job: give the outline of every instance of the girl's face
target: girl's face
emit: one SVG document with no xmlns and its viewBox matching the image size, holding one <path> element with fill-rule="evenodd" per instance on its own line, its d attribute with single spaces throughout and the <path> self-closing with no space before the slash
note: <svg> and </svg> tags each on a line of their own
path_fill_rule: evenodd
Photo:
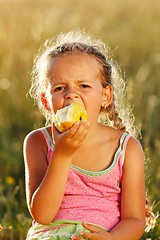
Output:
<svg viewBox="0 0 160 240">
<path fill-rule="evenodd" d="M 97 121 L 100 110 L 102 106 L 106 105 L 106 98 L 110 97 L 111 101 L 112 94 L 111 87 L 103 88 L 102 83 L 102 78 L 101 71 L 102 67 L 100 63 L 95 58 L 83 53 L 71 53 L 73 54 L 62 55 L 54 58 L 50 68 L 49 77 L 50 80 L 49 85 L 49 90 L 51 97 L 51 102 L 54 113 L 58 110 L 66 106 L 67 106 L 73 102 L 78 102 L 84 106 L 88 114 L 88 121 L 90 122 Z"/>
</svg>

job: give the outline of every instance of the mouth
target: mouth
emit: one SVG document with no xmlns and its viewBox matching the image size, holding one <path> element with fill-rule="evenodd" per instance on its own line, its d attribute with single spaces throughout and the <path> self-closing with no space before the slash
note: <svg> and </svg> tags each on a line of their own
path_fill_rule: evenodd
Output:
<svg viewBox="0 0 160 240">
<path fill-rule="evenodd" d="M 74 101 L 70 102 L 66 104 L 64 104 L 64 106 L 62 108 L 66 107 L 72 104 L 73 103 L 77 103 L 84 107 L 84 105 L 82 103 Z"/>
</svg>

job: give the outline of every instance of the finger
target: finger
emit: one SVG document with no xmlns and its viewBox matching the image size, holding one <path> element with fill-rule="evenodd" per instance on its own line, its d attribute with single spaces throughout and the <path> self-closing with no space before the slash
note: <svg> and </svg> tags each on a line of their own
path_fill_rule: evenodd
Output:
<svg viewBox="0 0 160 240">
<path fill-rule="evenodd" d="M 79 239 L 82 240 L 80 239 L 94 240 L 99 240 L 100 238 L 99 239 L 97 233 L 94 233 L 82 232 L 80 235 L 83 237 Z M 77 240 L 77 239 L 76 238 L 76 240 Z"/>
<path fill-rule="evenodd" d="M 82 123 L 83 122 L 75 122 L 71 128 L 66 131 L 66 137 L 72 138 L 72 140 L 75 136 L 75 138 L 79 136 L 83 131 L 84 127 Z"/>
<path fill-rule="evenodd" d="M 68 130 L 64 132 L 64 134 L 66 137 L 73 138 L 74 134 L 75 135 L 79 128 L 80 122 L 75 122 L 72 126 L 72 127 L 68 129 Z"/>
<path fill-rule="evenodd" d="M 82 239 L 76 236 L 72 236 L 72 240 L 80 240 Z M 83 240 L 84 240 L 84 239 L 83 238 Z"/>
<path fill-rule="evenodd" d="M 79 124 L 79 126 L 76 133 L 74 134 L 73 139 L 78 140 L 78 142 L 81 142 L 85 137 L 88 131 L 88 126 L 87 122 L 83 121 L 82 120 Z"/>
<path fill-rule="evenodd" d="M 74 137 L 80 140 L 81 140 L 82 138 L 83 140 L 86 135 L 88 131 L 89 125 L 89 123 L 85 121 L 81 121 L 79 124 L 79 129 L 78 127 L 77 131 L 73 137 Z"/>
<path fill-rule="evenodd" d="M 98 226 L 97 226 L 84 222 L 82 223 L 83 227 L 87 229 L 93 233 L 100 232 L 98 231 L 103 230 Z"/>
<path fill-rule="evenodd" d="M 83 120 L 79 122 L 81 123 L 80 124 L 78 129 L 77 132 L 78 135 L 82 135 L 82 133 L 86 130 L 88 130 L 89 126 L 89 122 Z"/>
<path fill-rule="evenodd" d="M 84 240 L 84 237 L 80 237 L 73 235 L 72 238 L 72 240 Z"/>
<path fill-rule="evenodd" d="M 54 136 L 60 135 L 65 137 L 66 138 L 72 138 L 77 131 L 79 126 L 79 122 L 75 122 L 77 123 L 73 123 L 75 124 L 71 126 L 73 127 L 71 127 L 65 131 L 63 132 L 59 132 L 55 126 L 53 123 L 52 130 Z"/>
</svg>

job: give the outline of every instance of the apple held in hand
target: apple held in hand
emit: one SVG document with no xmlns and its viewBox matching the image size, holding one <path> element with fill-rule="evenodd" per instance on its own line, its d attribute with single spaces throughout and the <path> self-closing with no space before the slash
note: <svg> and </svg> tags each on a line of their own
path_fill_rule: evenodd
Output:
<svg viewBox="0 0 160 240">
<path fill-rule="evenodd" d="M 75 122 L 83 120 L 87 121 L 87 113 L 85 109 L 81 104 L 74 102 L 68 106 L 65 107 L 59 110 L 58 109 L 55 115 L 55 119 L 54 122 L 55 126 L 61 133 L 65 131 L 71 127 Z"/>
</svg>

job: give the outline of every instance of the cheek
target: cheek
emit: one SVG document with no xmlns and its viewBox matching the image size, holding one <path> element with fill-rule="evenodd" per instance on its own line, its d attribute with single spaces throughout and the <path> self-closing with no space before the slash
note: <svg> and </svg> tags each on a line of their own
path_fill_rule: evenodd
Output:
<svg viewBox="0 0 160 240">
<path fill-rule="evenodd" d="M 56 111 L 62 108 L 63 104 L 63 103 L 62 99 L 57 96 L 52 96 L 51 99 L 52 108 L 55 114 L 56 112 Z"/>
<path fill-rule="evenodd" d="M 96 104 L 96 100 L 93 101 L 95 102 L 92 102 L 89 106 L 88 104 L 86 111 L 87 109 L 88 116 L 88 120 L 89 122 L 98 121 L 99 113 L 100 113 L 101 105 L 100 103 Z"/>
</svg>

